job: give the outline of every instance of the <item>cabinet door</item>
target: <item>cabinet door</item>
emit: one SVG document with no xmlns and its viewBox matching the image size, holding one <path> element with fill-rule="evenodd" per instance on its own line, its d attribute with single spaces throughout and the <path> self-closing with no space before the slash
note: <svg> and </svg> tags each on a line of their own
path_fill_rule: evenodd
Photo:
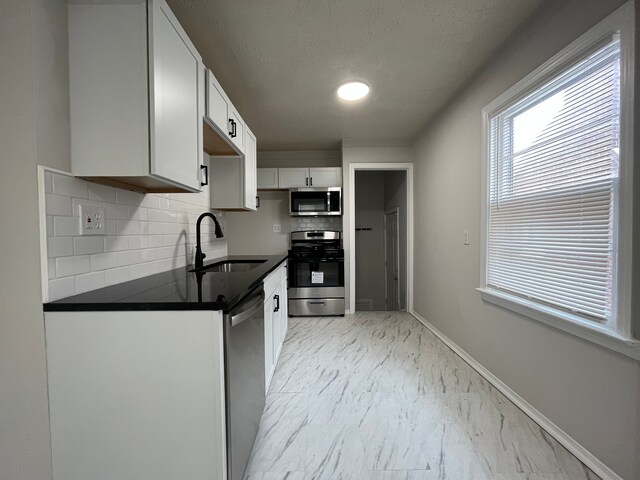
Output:
<svg viewBox="0 0 640 480">
<path fill-rule="evenodd" d="M 228 118 L 229 124 L 228 126 L 229 136 L 234 144 L 239 148 L 241 152 L 244 152 L 245 131 L 245 125 L 242 119 L 239 114 L 235 109 L 232 104 L 229 104 L 229 111 Z"/>
<path fill-rule="evenodd" d="M 273 301 L 273 296 L 265 298 L 264 311 L 265 341 L 265 385 L 267 393 L 274 368 L 274 356 L 273 343 L 274 339 L 273 316 L 273 310 L 274 306 Z"/>
<path fill-rule="evenodd" d="M 309 174 L 309 185 L 315 187 L 342 187 L 342 168 L 338 167 L 319 167 L 317 168 L 311 168 Z"/>
<path fill-rule="evenodd" d="M 280 337 L 281 324 L 282 300 L 279 293 L 279 289 L 276 289 L 272 295 L 273 303 L 274 307 L 272 311 L 273 319 L 273 328 L 272 343 L 273 361 L 272 359 L 274 370 L 276 368 L 281 349 L 282 343 Z"/>
<path fill-rule="evenodd" d="M 151 174 L 182 185 L 194 191 L 200 190 L 199 172 L 201 161 L 202 147 L 200 134 L 202 115 L 199 105 L 199 84 L 202 59 L 171 11 L 163 0 L 152 1 L 149 25 L 149 49 L 151 101 L 150 125 L 151 139 L 150 166 Z"/>
<path fill-rule="evenodd" d="M 245 128 L 246 133 L 245 138 L 245 158 L 244 181 L 244 208 L 255 211 L 257 206 L 257 167 L 256 163 L 257 147 L 256 139 L 252 132 L 247 128 Z"/>
<path fill-rule="evenodd" d="M 257 189 L 278 189 L 278 168 L 257 168 Z"/>
<path fill-rule="evenodd" d="M 289 188 L 304 187 L 309 186 L 309 169 L 305 168 L 278 168 L 278 179 L 279 187 L 284 189 Z"/>
<path fill-rule="evenodd" d="M 219 129 L 222 134 L 229 135 L 228 124 L 229 126 L 228 107 L 228 103 L 227 98 L 222 88 L 213 74 L 209 69 L 207 72 L 207 88 L 206 115 L 209 121 Z"/>
<path fill-rule="evenodd" d="M 281 283 L 279 289 L 281 301 L 280 331 L 280 340 L 281 346 L 285 340 L 288 327 L 288 309 L 287 288 L 287 284 L 286 273 L 285 277 Z"/>
</svg>

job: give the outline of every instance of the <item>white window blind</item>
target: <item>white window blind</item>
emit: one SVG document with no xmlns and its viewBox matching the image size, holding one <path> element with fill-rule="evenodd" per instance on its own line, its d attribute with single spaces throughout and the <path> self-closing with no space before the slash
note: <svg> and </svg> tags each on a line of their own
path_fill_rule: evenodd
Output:
<svg viewBox="0 0 640 480">
<path fill-rule="evenodd" d="M 620 47 L 618 39 L 613 37 L 541 86 L 530 91 L 490 117 L 489 160 L 489 194 L 487 260 L 487 286 L 578 315 L 589 320 L 605 323 L 610 319 L 614 303 L 615 281 L 616 223 L 620 104 Z"/>
</svg>

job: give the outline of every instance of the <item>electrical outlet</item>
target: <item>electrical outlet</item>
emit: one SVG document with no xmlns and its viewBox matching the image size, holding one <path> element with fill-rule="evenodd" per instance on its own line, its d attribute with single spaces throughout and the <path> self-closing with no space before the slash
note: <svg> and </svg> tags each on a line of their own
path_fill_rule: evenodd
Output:
<svg viewBox="0 0 640 480">
<path fill-rule="evenodd" d="M 276 233 L 280 233 L 281 231 L 281 225 L 279 224 L 274 224 L 273 227 L 273 232 Z"/>
<path fill-rule="evenodd" d="M 468 245 L 470 244 L 469 235 L 469 230 L 467 229 L 465 229 L 463 233 L 464 233 L 464 245 Z"/>
<path fill-rule="evenodd" d="M 105 224 L 106 226 L 106 218 L 105 209 L 106 208 L 88 205 L 80 205 L 79 208 L 81 231 L 81 235 L 105 235 L 106 231 Z"/>
</svg>

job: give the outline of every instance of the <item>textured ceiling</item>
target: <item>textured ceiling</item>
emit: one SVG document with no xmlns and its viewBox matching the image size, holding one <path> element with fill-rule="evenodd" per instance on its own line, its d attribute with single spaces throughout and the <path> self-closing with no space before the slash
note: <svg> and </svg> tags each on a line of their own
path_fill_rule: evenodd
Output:
<svg viewBox="0 0 640 480">
<path fill-rule="evenodd" d="M 210 68 L 257 137 L 259 150 L 336 149 L 342 138 L 388 140 L 412 139 L 434 114 L 446 104 L 460 87 L 544 0 L 345 0 L 341 1 L 303 0 L 168 0 L 169 4 Z M 361 79 L 372 87 L 368 99 L 355 104 L 345 104 L 336 98 L 335 91 L 340 84 L 350 79 Z"/>
</svg>

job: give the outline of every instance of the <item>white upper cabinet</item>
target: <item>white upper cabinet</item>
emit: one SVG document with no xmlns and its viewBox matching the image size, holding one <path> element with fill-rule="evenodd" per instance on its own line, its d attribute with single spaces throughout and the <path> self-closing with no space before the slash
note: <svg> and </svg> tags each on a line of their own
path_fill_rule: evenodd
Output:
<svg viewBox="0 0 640 480">
<path fill-rule="evenodd" d="M 278 189 L 278 168 L 257 168 L 257 189 Z"/>
<path fill-rule="evenodd" d="M 201 57 L 184 32 L 164 0 L 153 0 L 151 12 L 149 52 L 150 64 L 150 87 L 153 94 L 151 133 L 151 174 L 182 184 L 198 191 L 200 186 L 199 167 L 202 163 L 201 122 L 203 112 L 199 95 L 199 87 L 204 81 Z"/>
<path fill-rule="evenodd" d="M 314 187 L 342 187 L 342 168 L 338 167 L 316 167 L 309 169 L 309 186 Z"/>
<path fill-rule="evenodd" d="M 242 119 L 239 114 L 232 105 L 230 105 L 229 114 L 229 135 L 232 141 L 238 148 L 242 152 L 244 152 L 245 129 L 245 125 Z"/>
<path fill-rule="evenodd" d="M 284 189 L 288 188 L 305 187 L 309 186 L 309 168 L 278 168 L 278 180 L 279 188 Z"/>
<path fill-rule="evenodd" d="M 233 156 L 210 156 L 211 208 L 225 210 L 244 210 L 255 211 L 257 207 L 257 173 L 256 169 L 257 149 L 257 142 L 255 137 L 249 129 L 243 127 L 245 148 L 244 154 Z"/>
<path fill-rule="evenodd" d="M 218 131 L 224 135 L 230 135 L 229 109 L 229 102 L 224 91 L 211 71 L 207 69 L 206 117 L 213 126 L 217 127 Z"/>
<path fill-rule="evenodd" d="M 200 190 L 200 167 L 202 163 L 203 140 L 201 123 L 204 110 L 204 77 L 201 57 L 164 0 L 81 4 L 69 3 L 69 56 L 72 172 L 76 175 L 107 184 L 147 192 L 195 192 Z"/>
<path fill-rule="evenodd" d="M 282 189 L 302 187 L 342 187 L 342 168 L 338 167 L 314 167 L 312 168 L 278 168 L 278 188 Z"/>
<path fill-rule="evenodd" d="M 245 136 L 246 125 L 212 72 L 207 70 L 207 96 L 205 117 L 206 121 L 205 127 L 205 152 L 214 155 L 228 155 L 243 154 L 245 149 Z"/>
<path fill-rule="evenodd" d="M 256 139 L 252 132 L 247 128 L 245 128 L 245 176 L 244 180 L 245 184 L 245 201 L 244 208 L 251 210 L 256 210 L 257 206 L 257 144 Z"/>
</svg>

